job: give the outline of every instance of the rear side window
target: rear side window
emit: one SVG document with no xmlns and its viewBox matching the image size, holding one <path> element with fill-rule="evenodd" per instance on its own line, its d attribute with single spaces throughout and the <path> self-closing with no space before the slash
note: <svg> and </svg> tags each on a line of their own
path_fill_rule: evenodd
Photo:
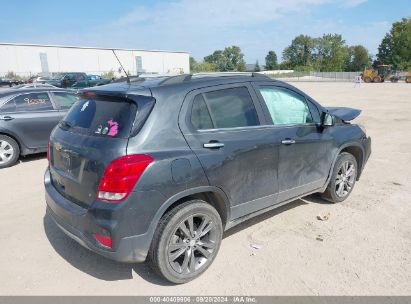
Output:
<svg viewBox="0 0 411 304">
<path fill-rule="evenodd" d="M 43 93 L 37 93 L 23 94 L 15 97 L 2 107 L 1 111 L 16 112 L 44 111 L 48 111 L 54 109 L 48 94 L 47 92 Z"/>
<path fill-rule="evenodd" d="M 252 126 L 260 125 L 259 124 L 258 116 L 251 97 L 247 88 L 245 87 L 240 87 L 236 88 L 224 89 L 204 93 L 197 95 L 194 100 L 191 119 L 193 126 L 199 129 L 222 128 L 228 128 Z"/>
<path fill-rule="evenodd" d="M 58 105 L 59 105 L 61 110 L 66 110 L 70 109 L 73 104 L 79 100 L 79 98 L 77 95 L 69 93 L 55 92 L 53 94 L 55 97 L 55 101 L 57 101 Z"/>
<path fill-rule="evenodd" d="M 193 102 L 193 105 L 191 117 L 191 121 L 193 125 L 196 129 L 212 129 L 213 125 L 210 114 L 205 103 L 204 99 L 202 94 L 196 96 Z"/>
<path fill-rule="evenodd" d="M 130 134 L 137 108 L 135 104 L 121 99 L 112 97 L 108 98 L 99 97 L 98 99 L 81 99 L 73 105 L 60 125 L 61 128 L 66 128 L 73 132 L 96 136 L 123 138 L 127 138 Z"/>
</svg>

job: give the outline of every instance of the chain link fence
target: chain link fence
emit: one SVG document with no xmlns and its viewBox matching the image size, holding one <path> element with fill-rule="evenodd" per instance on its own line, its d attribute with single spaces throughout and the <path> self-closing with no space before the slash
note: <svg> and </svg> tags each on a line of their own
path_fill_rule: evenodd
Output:
<svg viewBox="0 0 411 304">
<path fill-rule="evenodd" d="M 354 82 L 356 77 L 358 77 L 362 72 L 300 72 L 295 71 L 287 73 L 264 73 L 274 79 L 278 79 L 284 81 L 291 81 L 324 82 Z"/>
</svg>

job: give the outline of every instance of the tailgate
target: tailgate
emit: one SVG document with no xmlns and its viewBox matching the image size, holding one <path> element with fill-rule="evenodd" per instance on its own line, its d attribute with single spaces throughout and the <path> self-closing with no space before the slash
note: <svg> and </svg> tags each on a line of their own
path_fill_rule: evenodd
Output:
<svg viewBox="0 0 411 304">
<path fill-rule="evenodd" d="M 82 99 L 74 105 L 60 124 L 53 132 L 50 141 L 50 164 L 51 180 L 53 185 L 59 193 L 71 201 L 86 208 L 95 200 L 101 178 L 108 164 L 114 159 L 127 154 L 127 144 L 137 108 L 136 104 L 123 100 L 99 97 L 92 99 Z"/>
</svg>

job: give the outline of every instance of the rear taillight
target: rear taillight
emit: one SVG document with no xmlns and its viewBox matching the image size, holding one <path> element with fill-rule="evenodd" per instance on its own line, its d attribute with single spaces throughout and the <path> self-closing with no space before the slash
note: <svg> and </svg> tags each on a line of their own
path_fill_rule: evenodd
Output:
<svg viewBox="0 0 411 304">
<path fill-rule="evenodd" d="M 142 154 L 135 154 L 121 157 L 114 160 L 109 164 L 104 173 L 99 186 L 97 195 L 98 199 L 114 202 L 118 202 L 125 199 L 127 197 L 134 187 L 139 178 L 150 163 L 154 160 L 150 155 Z"/>
<path fill-rule="evenodd" d="M 112 248 L 112 239 L 111 237 L 100 234 L 94 233 L 93 235 L 98 242 L 102 245 L 106 247 Z"/>
</svg>

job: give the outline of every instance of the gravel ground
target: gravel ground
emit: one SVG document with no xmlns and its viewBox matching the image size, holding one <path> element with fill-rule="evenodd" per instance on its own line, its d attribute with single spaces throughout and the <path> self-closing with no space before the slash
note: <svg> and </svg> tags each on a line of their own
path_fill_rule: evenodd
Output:
<svg viewBox="0 0 411 304">
<path fill-rule="evenodd" d="M 236 227 L 226 233 L 219 254 L 214 263 L 204 275 L 188 284 L 173 286 L 157 278 L 145 264 L 130 265 L 116 263 L 93 254 L 68 238 L 46 216 L 42 177 L 47 164 L 44 154 L 25 158 L 16 166 L 0 171 L 0 241 L 2 245 L 0 252 L 0 295 L 7 295 L 249 295 L 411 295 L 411 289 L 411 111 L 411 84 L 400 83 L 366 84 L 356 87 L 351 83 L 308 83 L 300 82 L 294 84 L 325 105 L 358 107 L 364 111 L 356 121 L 365 125 L 373 140 L 371 157 L 362 176 L 349 199 L 341 204 L 329 204 L 314 195 L 291 203 Z M 328 221 L 317 221 L 317 215 L 329 214 Z M 251 244 L 260 245 L 259 249 L 251 248 Z"/>
</svg>

